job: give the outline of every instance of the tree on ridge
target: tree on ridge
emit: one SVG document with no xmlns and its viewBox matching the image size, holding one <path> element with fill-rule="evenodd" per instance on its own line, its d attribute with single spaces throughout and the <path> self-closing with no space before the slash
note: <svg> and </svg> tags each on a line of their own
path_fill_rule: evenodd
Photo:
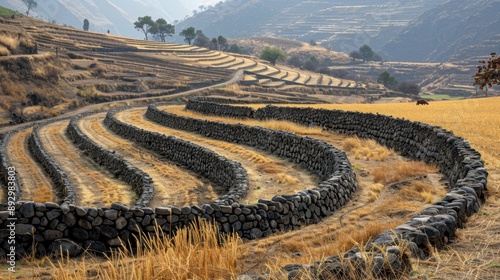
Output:
<svg viewBox="0 0 500 280">
<path fill-rule="evenodd" d="M 277 60 L 283 61 L 286 57 L 286 53 L 282 50 L 278 48 L 274 47 L 266 47 L 261 53 L 260 58 L 269 61 L 274 66 Z"/>
<path fill-rule="evenodd" d="M 37 2 L 34 0 L 22 0 L 22 1 L 27 7 L 28 8 L 26 12 L 26 15 L 29 15 L 30 10 L 38 8 L 37 7 Z"/>
<path fill-rule="evenodd" d="M 152 20 L 151 16 L 146 16 L 142 17 L 139 17 L 137 21 L 135 22 L 134 23 L 134 27 L 138 30 L 143 32 L 145 36 L 145 39 L 148 40 L 148 34 L 151 33 L 152 29 L 156 28 L 155 25 L 156 25 L 155 21 Z"/>
<path fill-rule="evenodd" d="M 191 45 L 192 40 L 196 38 L 197 35 L 194 27 L 190 27 L 181 31 L 180 34 L 182 36 L 185 38 L 184 41 L 189 44 Z"/>
</svg>

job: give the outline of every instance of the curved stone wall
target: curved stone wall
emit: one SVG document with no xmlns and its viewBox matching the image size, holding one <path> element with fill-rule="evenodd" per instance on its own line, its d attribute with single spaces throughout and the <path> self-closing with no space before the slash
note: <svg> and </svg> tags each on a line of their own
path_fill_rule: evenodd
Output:
<svg viewBox="0 0 500 280">
<path fill-rule="evenodd" d="M 40 140 L 38 135 L 40 126 L 35 126 L 32 133 L 28 139 L 28 149 L 32 154 L 36 161 L 37 160 L 52 181 L 54 189 L 56 190 L 58 194 L 57 197 L 63 197 L 62 204 L 74 204 L 76 200 L 76 193 L 72 184 L 66 173 L 63 170 L 47 153 L 44 148 Z"/>
<path fill-rule="evenodd" d="M 156 106 L 150 105 L 146 113 L 147 118 L 162 125 L 177 129 L 194 132 L 212 138 L 229 142 L 247 145 L 288 159 L 303 166 L 307 169 L 316 174 L 322 180 L 329 180 L 335 177 L 335 181 L 339 181 L 351 191 L 355 191 L 356 187 L 355 177 L 354 173 L 345 153 L 322 141 L 306 137 L 299 136 L 288 132 L 271 130 L 266 128 L 254 127 L 238 124 L 238 125 L 195 119 L 175 115 L 159 110 Z M 322 182 L 328 186 L 328 182 Z"/>
<path fill-rule="evenodd" d="M 172 136 L 166 136 L 160 133 L 152 132 L 129 125 L 118 120 L 114 116 L 118 110 L 111 110 L 106 116 L 104 123 L 111 130 L 117 134 L 127 139 L 131 140 L 152 151 L 186 167 L 199 174 L 211 180 L 215 183 L 225 188 L 227 192 L 216 201 L 217 203 L 229 205 L 240 200 L 245 197 L 248 192 L 248 176 L 245 169 L 238 163 L 227 159 L 205 148 Z"/>
<path fill-rule="evenodd" d="M 240 236 L 248 238 L 259 238 L 279 231 L 295 229 L 305 224 L 316 222 L 341 206 L 354 190 L 354 175 L 347 160 L 335 160 L 335 156 L 343 155 L 326 144 L 305 137 L 301 138 L 281 132 L 270 132 L 261 128 L 250 129 L 241 125 L 232 125 L 189 119 L 165 113 L 151 106 L 147 113 L 149 118 L 218 139 L 254 146 L 281 156 L 288 157 L 312 170 L 324 181 L 315 189 L 302 191 L 294 195 L 275 197 L 271 200 L 261 200 L 255 205 L 246 205 L 235 203 L 224 205 L 215 203 L 198 206 L 148 208 L 144 207 L 129 208 L 116 202 L 109 208 L 83 208 L 71 205 L 59 206 L 53 203 L 17 202 L 15 214 L 17 219 L 16 249 L 18 253 L 30 252 L 33 239 L 30 233 L 34 229 L 38 252 L 47 252 L 69 243 L 101 252 L 125 242 L 133 240 L 132 236 L 140 230 L 153 233 L 157 224 L 167 233 L 173 233 L 177 228 L 185 226 L 198 217 L 215 222 L 223 232 L 237 232 Z M 283 119 L 310 125 L 318 125 L 338 132 L 373 138 L 408 157 L 436 164 L 450 181 L 451 190 L 442 200 L 428 207 L 409 221 L 390 231 L 384 232 L 367 245 L 366 250 L 373 249 L 377 261 L 390 264 L 388 268 L 383 265 L 375 267 L 377 275 L 399 270 L 407 266 L 404 255 L 396 246 L 402 240 L 409 241 L 411 252 L 419 258 L 428 254 L 429 245 L 439 247 L 453 239 L 457 228 L 462 226 L 467 217 L 478 211 L 486 191 L 487 174 L 479 154 L 464 140 L 441 128 L 380 115 L 337 111 L 276 107 L 270 106 L 254 112 L 255 117 Z M 146 132 L 117 121 L 113 116 L 115 112 L 110 112 L 106 120 L 117 132 L 133 137 L 135 141 L 163 153 L 172 148 L 169 143 L 160 141 L 176 141 L 171 138 L 152 132 Z M 310 266 L 292 265 L 286 267 L 291 278 L 302 271 L 335 273 L 346 269 L 338 256 L 332 256 L 325 262 Z M 7 230 L 7 205 L 0 205 L 0 232 Z M 363 258 L 354 247 L 344 256 L 346 260 L 359 263 Z M 0 247 L 7 248 L 7 236 L 0 233 Z M 197 164 L 186 154 L 181 154 L 192 164 Z M 382 244 L 385 249 L 380 252 Z"/>
<path fill-rule="evenodd" d="M 152 199 L 154 194 L 153 180 L 149 176 L 148 174 L 134 166 L 124 159 L 114 153 L 103 148 L 86 136 L 80 129 L 77 124 L 78 120 L 81 118 L 92 114 L 82 114 L 71 119 L 66 131 L 67 135 L 84 154 L 89 157 L 100 166 L 104 166 L 109 172 L 129 184 L 139 196 L 139 198 L 134 205 L 141 207 L 147 206 Z"/>
<path fill-rule="evenodd" d="M 488 174 L 479 153 L 470 147 L 469 143 L 463 139 L 442 128 L 421 123 L 375 114 L 306 108 L 298 108 L 267 106 L 253 112 L 253 116 L 258 119 L 270 119 L 285 120 L 307 125 L 321 126 L 325 129 L 332 130 L 340 133 L 373 139 L 384 145 L 394 149 L 404 156 L 414 159 L 437 165 L 449 181 L 451 190 L 442 200 L 428 207 L 409 221 L 391 231 L 385 231 L 366 246 L 365 250 L 371 250 L 383 245 L 387 247 L 386 252 L 380 252 L 374 257 L 399 260 L 387 267 L 374 273 L 382 275 L 390 270 L 397 271 L 402 268 L 401 258 L 394 258 L 394 254 L 397 250 L 393 245 L 397 245 L 400 240 L 406 240 L 410 242 L 410 250 L 415 257 L 425 257 L 428 253 L 429 245 L 441 247 L 454 237 L 457 228 L 462 227 L 467 218 L 478 211 L 481 204 L 485 197 Z M 324 263 L 317 263 L 309 267 L 294 265 L 286 267 L 290 277 L 297 276 L 305 270 L 318 276 L 320 272 L 336 274 L 349 268 L 343 264 L 338 256 L 332 256 Z M 196 110 L 209 114 L 228 113 L 232 107 L 235 112 L 240 112 L 242 108 L 220 104 L 206 104 L 206 109 Z M 358 264 L 362 258 L 358 253 L 359 249 L 353 248 L 344 258 Z M 205 102 L 190 100 L 189 108 L 202 108 Z M 402 256 L 398 251 L 395 255 Z"/>
<path fill-rule="evenodd" d="M 204 114 L 220 116 L 238 118 L 253 118 L 254 111 L 252 108 L 243 106 L 239 107 L 232 106 L 211 102 L 199 102 L 190 100 L 186 105 L 186 109 L 196 111 Z M 200 98 L 196 98 L 197 100 Z"/>
</svg>

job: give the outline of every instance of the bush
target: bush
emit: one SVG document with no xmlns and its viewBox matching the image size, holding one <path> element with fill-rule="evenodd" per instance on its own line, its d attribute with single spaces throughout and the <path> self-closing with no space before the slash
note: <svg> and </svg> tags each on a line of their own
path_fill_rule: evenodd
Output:
<svg viewBox="0 0 500 280">
<path fill-rule="evenodd" d="M 413 82 L 409 82 L 405 81 L 398 84 L 395 88 L 396 91 L 402 92 L 408 94 L 414 95 L 418 95 L 420 93 L 421 89 L 419 85 L 417 83 Z"/>
</svg>

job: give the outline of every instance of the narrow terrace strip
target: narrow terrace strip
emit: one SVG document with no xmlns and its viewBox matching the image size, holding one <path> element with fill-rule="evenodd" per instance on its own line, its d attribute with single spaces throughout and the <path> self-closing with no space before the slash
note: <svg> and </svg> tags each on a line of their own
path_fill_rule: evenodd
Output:
<svg viewBox="0 0 500 280">
<path fill-rule="evenodd" d="M 34 159 L 31 155 L 27 147 L 27 138 L 32 132 L 33 128 L 29 128 L 13 135 L 7 144 L 7 154 L 10 160 L 10 164 L 16 168 L 18 178 L 22 186 L 22 192 L 20 200 L 28 201 L 31 200 L 37 202 L 58 201 L 59 199 L 52 187 L 50 179 L 45 173 L 38 163 Z"/>
<path fill-rule="evenodd" d="M 47 152 L 61 167 L 66 173 L 74 185 L 77 195 L 77 199 L 76 204 L 84 207 L 99 207 L 108 206 L 114 202 L 121 202 L 128 205 L 132 205 L 136 195 L 127 184 L 114 178 L 111 174 L 95 164 L 88 158 L 80 155 L 80 151 L 73 145 L 71 140 L 66 136 L 65 131 L 70 120 L 66 120 L 52 123 L 40 128 L 39 136 Z"/>
<path fill-rule="evenodd" d="M 115 152 L 136 167 L 147 173 L 153 179 L 155 192 L 150 207 L 154 207 L 170 205 L 182 206 L 185 205 L 210 203 L 217 199 L 218 195 L 210 182 L 198 179 L 196 174 L 179 167 L 165 159 L 138 145 L 117 135 L 106 127 L 102 122 L 107 114 L 103 113 L 85 117 L 79 120 L 78 125 L 82 132 L 93 141 L 104 148 Z"/>
<path fill-rule="evenodd" d="M 119 120 L 143 129 L 157 132 L 177 137 L 207 148 L 231 160 L 237 161 L 247 170 L 250 184 L 250 191 L 243 203 L 255 203 L 259 198 L 266 199 L 271 199 L 273 196 L 282 194 L 295 193 L 308 188 L 315 188 L 320 181 L 315 175 L 295 164 L 291 163 L 286 160 L 249 147 L 211 139 L 192 133 L 165 127 L 146 119 L 144 115 L 146 108 L 133 108 L 118 113 L 114 116 Z"/>
</svg>

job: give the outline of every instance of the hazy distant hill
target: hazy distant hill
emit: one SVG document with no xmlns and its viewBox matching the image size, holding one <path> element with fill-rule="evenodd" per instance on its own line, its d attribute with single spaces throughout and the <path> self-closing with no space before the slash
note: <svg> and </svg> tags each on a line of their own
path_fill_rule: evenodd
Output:
<svg viewBox="0 0 500 280">
<path fill-rule="evenodd" d="M 273 36 L 308 41 L 312 39 L 328 47 L 331 43 L 334 50 L 349 52 L 358 48 L 364 43 L 368 43 L 375 49 L 381 47 L 403 29 L 411 20 L 415 19 L 428 10 L 446 2 L 448 0 L 427 0 L 409 1 L 397 0 L 393 1 L 381 0 L 338 0 L 334 1 L 314 0 L 231 0 L 218 4 L 213 8 L 200 13 L 181 22 L 176 27 L 179 31 L 190 26 L 203 30 L 206 35 L 212 37 L 222 34 L 227 37 L 238 38 L 236 37 Z"/>
<path fill-rule="evenodd" d="M 68 1 L 62 0 L 55 0 L 51 1 L 39 0 L 37 8 L 29 13 L 30 15 L 63 24 L 79 28 L 83 28 L 83 21 L 86 17 L 90 22 L 90 28 L 92 31 L 105 32 L 109 29 L 114 34 L 132 37 L 142 38 L 142 34 L 134 29 L 133 24 L 139 16 L 150 15 L 155 19 L 161 17 L 170 22 L 176 19 L 179 19 L 190 12 L 191 5 L 187 5 L 185 0 L 170 0 L 166 1 L 160 0 L 75 0 Z M 26 11 L 26 7 L 21 0 L 0 0 L 0 5 L 23 13 Z"/>
<path fill-rule="evenodd" d="M 404 60 L 409 61 L 454 61 L 476 56 L 487 56 L 492 52 L 500 52 L 500 0 L 480 0 L 476 1 L 462 0 L 452 0 L 444 5 L 434 8 L 409 24 L 398 36 L 383 47 L 382 51 L 386 58 L 396 61 Z"/>
</svg>

